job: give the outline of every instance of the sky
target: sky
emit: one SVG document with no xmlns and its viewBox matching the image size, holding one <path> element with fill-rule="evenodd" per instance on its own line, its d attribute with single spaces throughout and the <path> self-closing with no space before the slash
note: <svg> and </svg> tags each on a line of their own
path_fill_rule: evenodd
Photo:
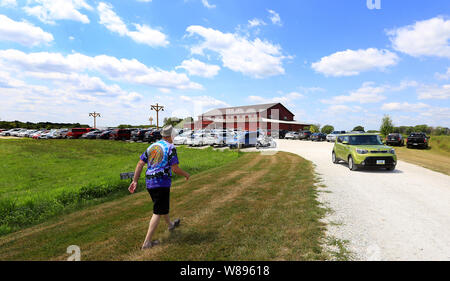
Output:
<svg viewBox="0 0 450 281">
<path fill-rule="evenodd" d="M 437 1 L 401 0 L 294 0 L 290 1 L 242 0 L 137 0 L 115 1 L 73 0 L 0 0 L 0 120 L 41 121 L 93 124 L 90 112 L 101 112 L 97 122 L 98 126 L 136 125 L 149 124 L 149 117 L 157 118 L 155 112 L 150 110 L 150 105 L 158 103 L 165 107 L 159 118 L 196 116 L 212 108 L 280 102 L 293 112 L 297 121 L 323 125 L 330 124 L 339 130 L 350 130 L 359 124 L 369 129 L 378 129 L 384 114 L 391 116 L 395 126 L 424 124 L 450 127 L 450 2 L 446 0 Z"/>
</svg>

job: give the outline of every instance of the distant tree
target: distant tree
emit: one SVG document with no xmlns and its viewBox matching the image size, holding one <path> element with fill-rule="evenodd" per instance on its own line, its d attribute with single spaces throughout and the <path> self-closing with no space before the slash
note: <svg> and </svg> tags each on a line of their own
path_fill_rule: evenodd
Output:
<svg viewBox="0 0 450 281">
<path fill-rule="evenodd" d="M 330 125 L 326 125 L 321 128 L 321 133 L 328 134 L 332 133 L 334 131 L 334 127 Z"/>
<path fill-rule="evenodd" d="M 379 133 L 379 131 L 375 130 L 368 130 L 367 133 Z"/>
<path fill-rule="evenodd" d="M 312 133 L 316 133 L 320 132 L 320 124 L 316 124 L 315 126 L 314 124 L 310 126 L 309 129 Z"/>
<path fill-rule="evenodd" d="M 389 115 L 385 115 L 382 120 L 382 123 L 380 127 L 380 131 L 383 136 L 387 136 L 390 133 L 392 133 L 394 128 L 392 120 Z"/>
<path fill-rule="evenodd" d="M 353 128 L 353 131 L 363 131 L 364 132 L 365 131 L 363 126 L 357 126 Z"/>
<path fill-rule="evenodd" d="M 168 118 L 164 118 L 163 122 L 164 126 L 171 125 L 175 127 L 176 125 L 182 121 L 182 119 L 177 117 L 172 117 Z"/>
</svg>

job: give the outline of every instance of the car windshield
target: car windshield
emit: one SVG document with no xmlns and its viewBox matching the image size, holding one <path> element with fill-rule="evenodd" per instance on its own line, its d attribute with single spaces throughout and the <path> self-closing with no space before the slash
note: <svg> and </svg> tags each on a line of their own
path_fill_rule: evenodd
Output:
<svg viewBox="0 0 450 281">
<path fill-rule="evenodd" d="M 379 136 L 377 135 L 362 135 L 358 136 L 349 136 L 349 144 L 352 145 L 381 145 L 383 144 Z"/>
</svg>

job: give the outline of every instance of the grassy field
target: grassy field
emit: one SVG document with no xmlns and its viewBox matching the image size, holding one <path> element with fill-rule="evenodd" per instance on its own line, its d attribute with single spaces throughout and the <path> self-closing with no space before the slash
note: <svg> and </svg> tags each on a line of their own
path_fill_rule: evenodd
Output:
<svg viewBox="0 0 450 281">
<path fill-rule="evenodd" d="M 78 140 L 50 140 L 10 139 L 0 141 L 0 180 L 0 235 L 43 221 L 50 217 L 75 210 L 85 206 L 95 204 L 126 195 L 129 180 L 120 180 L 119 173 L 133 171 L 140 156 L 147 147 L 148 143 L 131 143 L 112 141 Z M 180 147 L 178 151 L 180 162 L 180 166 L 192 174 L 225 164 L 238 158 L 240 154 L 231 151 L 195 150 Z M 145 181 L 143 174 L 140 183 L 142 188 Z"/>
<path fill-rule="evenodd" d="M 319 221 L 323 216 L 325 211 L 316 200 L 317 192 L 314 183 L 314 171 L 311 163 L 293 154 L 279 153 L 274 156 L 263 156 L 258 153 L 245 153 L 242 157 L 223 166 L 205 171 L 191 177 L 189 181 L 179 180 L 174 183 L 171 194 L 171 217 L 181 217 L 181 225 L 171 234 L 163 222 L 158 228 L 154 239 L 161 239 L 161 244 L 149 250 L 140 250 L 152 211 L 152 204 L 148 194 L 142 192 L 81 210 L 5 236 L 0 237 L 0 260 L 67 260 L 66 248 L 70 245 L 81 246 L 81 260 L 315 260 L 327 259 L 327 254 L 322 250 L 321 243 L 324 237 L 324 225 Z"/>
<path fill-rule="evenodd" d="M 395 147 L 397 154 L 399 159 L 422 166 L 429 169 L 449 175 L 450 175 L 450 136 L 431 136 L 428 149 L 409 149 L 405 147 Z"/>
</svg>

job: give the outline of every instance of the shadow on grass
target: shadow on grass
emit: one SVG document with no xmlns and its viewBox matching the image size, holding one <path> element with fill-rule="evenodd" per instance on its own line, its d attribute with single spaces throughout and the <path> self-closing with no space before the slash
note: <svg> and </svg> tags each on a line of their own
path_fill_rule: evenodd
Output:
<svg viewBox="0 0 450 281">
<path fill-rule="evenodd" d="M 182 245 L 197 245 L 215 242 L 218 236 L 218 231 L 207 231 L 187 230 L 185 231 L 178 229 L 171 233 L 169 237 L 168 242 L 175 244 Z"/>
</svg>

